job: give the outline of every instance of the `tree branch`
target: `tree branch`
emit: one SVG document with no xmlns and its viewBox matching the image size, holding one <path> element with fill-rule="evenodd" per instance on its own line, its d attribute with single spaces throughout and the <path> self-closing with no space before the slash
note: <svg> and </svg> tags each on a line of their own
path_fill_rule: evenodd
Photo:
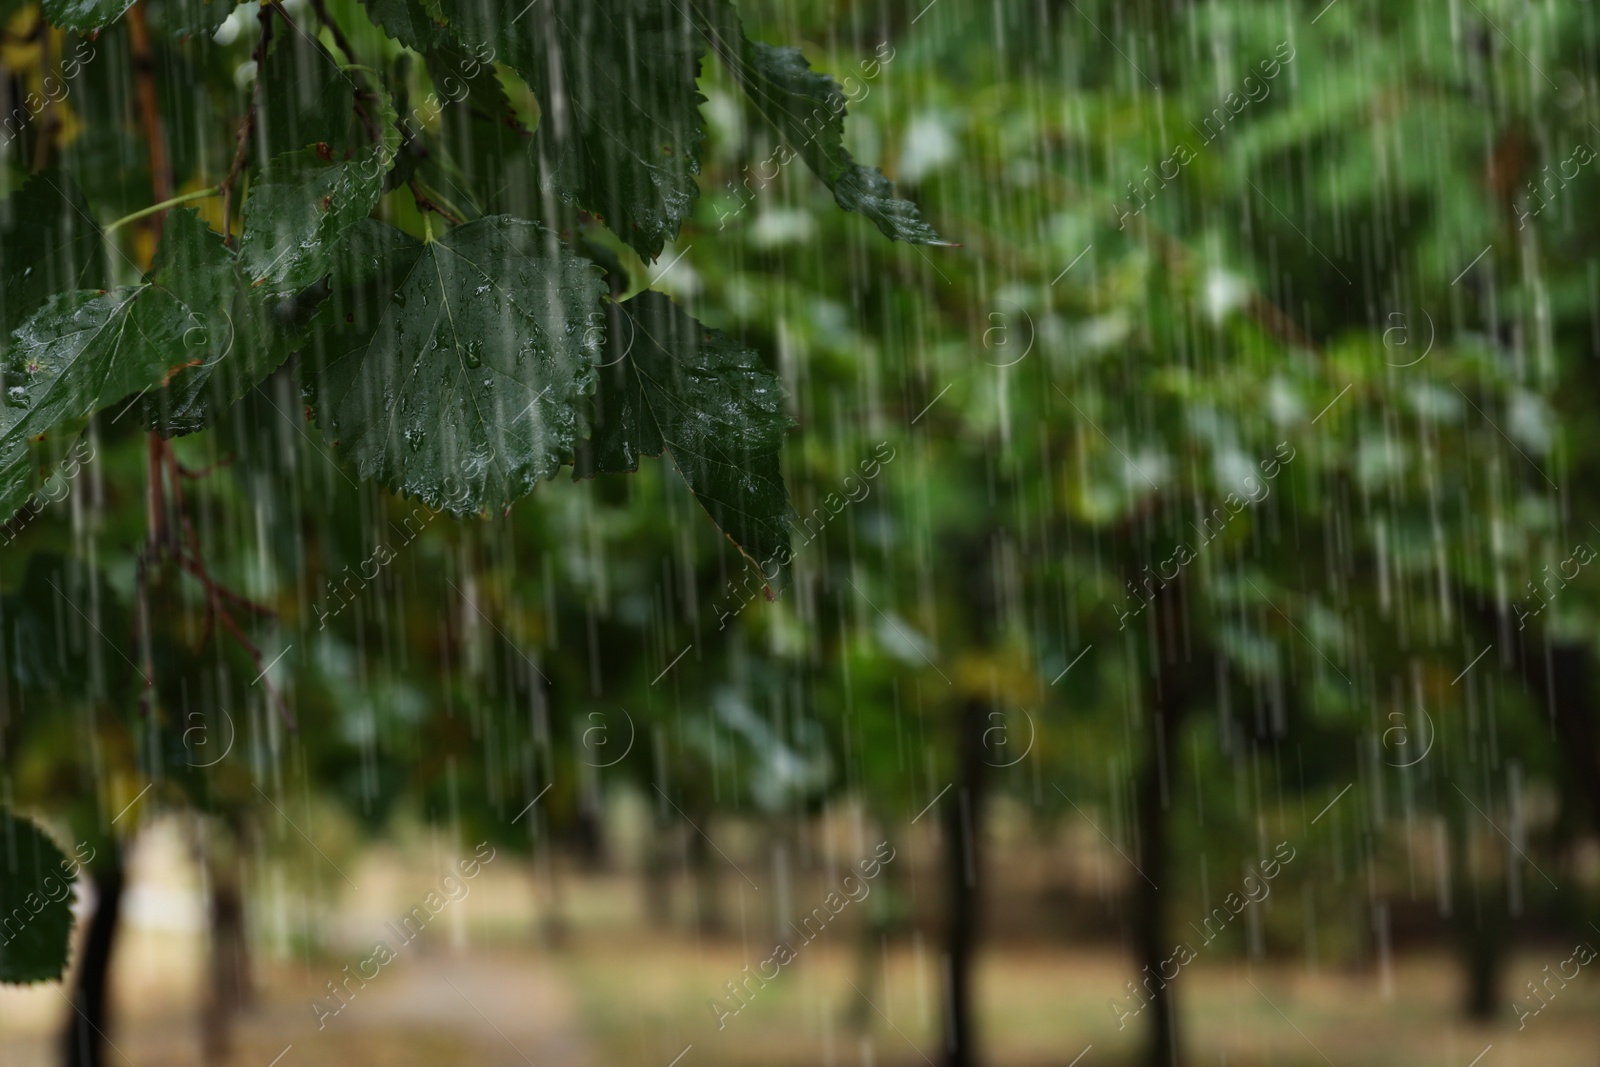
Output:
<svg viewBox="0 0 1600 1067">
<path fill-rule="evenodd" d="M 129 9 L 126 20 L 136 81 L 136 100 L 146 142 L 153 198 L 158 203 L 170 199 L 173 194 L 173 177 L 163 129 L 154 75 L 154 62 L 145 15 L 144 0 L 140 0 Z M 157 212 L 150 225 L 152 235 L 159 236 L 165 212 Z"/>
<path fill-rule="evenodd" d="M 237 136 L 236 151 L 228 172 L 221 184 L 224 241 L 231 246 L 233 242 L 232 225 L 233 188 L 247 158 L 249 141 L 254 125 L 265 68 L 267 51 L 272 35 L 272 5 L 262 4 L 259 9 L 260 34 L 253 56 L 256 66 L 256 74 L 249 105 Z"/>
</svg>

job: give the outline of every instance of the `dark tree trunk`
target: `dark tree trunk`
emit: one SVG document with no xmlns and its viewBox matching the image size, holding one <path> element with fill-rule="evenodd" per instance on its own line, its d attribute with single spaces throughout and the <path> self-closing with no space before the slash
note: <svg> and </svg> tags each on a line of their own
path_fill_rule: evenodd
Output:
<svg viewBox="0 0 1600 1067">
<path fill-rule="evenodd" d="M 1143 753 L 1135 784 L 1139 869 L 1135 872 L 1133 908 L 1135 961 L 1141 969 L 1134 982 L 1150 996 L 1148 1041 L 1141 1061 L 1150 1067 L 1176 1067 L 1181 1061 L 1180 1025 L 1174 988 L 1162 978 L 1163 966 L 1172 956 L 1175 943 L 1167 928 L 1163 888 L 1172 875 L 1171 812 L 1173 757 L 1184 721 L 1206 679 L 1202 669 L 1215 653 L 1208 647 L 1187 647 L 1187 578 L 1181 573 L 1154 596 L 1146 623 L 1148 627 L 1150 676 L 1145 685 L 1146 720 L 1143 726 Z"/>
<path fill-rule="evenodd" d="M 63 1037 L 63 1061 L 66 1067 L 103 1067 L 112 1061 L 108 1055 L 110 1022 L 108 994 L 109 974 L 119 926 L 120 906 L 124 889 L 124 871 L 119 858 L 107 847 L 105 862 L 88 872 L 94 880 L 96 900 L 74 985 L 72 1005 Z"/>
<path fill-rule="evenodd" d="M 1457 592 L 1468 622 L 1476 624 L 1480 639 L 1493 644 L 1492 660 L 1508 663 L 1534 697 L 1555 733 L 1565 789 L 1572 795 L 1581 797 L 1596 830 L 1600 830 L 1600 729 L 1593 712 L 1595 655 L 1587 643 L 1550 639 L 1539 626 L 1526 630 L 1510 626 L 1514 612 L 1472 589 L 1458 588 Z M 1497 1012 L 1501 969 L 1507 954 L 1508 926 L 1501 907 L 1477 906 L 1476 891 L 1465 865 L 1467 832 L 1454 815 L 1450 823 L 1452 859 L 1461 891 L 1455 894 L 1456 924 L 1467 978 L 1464 1010 L 1469 1019 L 1489 1021 Z M 1489 657 L 1474 670 L 1491 664 Z"/>
<path fill-rule="evenodd" d="M 981 843 L 986 784 L 986 732 L 1000 696 L 992 691 L 967 693 L 956 708 L 954 728 L 956 760 L 954 789 L 941 803 L 944 824 L 947 910 L 946 941 L 946 1023 L 947 1067 L 976 1067 L 980 1060 L 975 1007 L 975 971 L 981 912 Z M 991 653 L 999 646 L 1007 617 L 999 569 L 1006 556 L 1003 533 L 990 528 L 967 547 L 963 566 L 974 646 Z"/>
<path fill-rule="evenodd" d="M 652 805 L 653 832 L 645 847 L 642 889 L 644 893 L 646 914 L 655 928 L 664 929 L 672 924 L 672 897 L 671 874 L 672 862 L 668 843 L 670 836 L 668 826 Z"/>
<path fill-rule="evenodd" d="M 981 905 L 979 900 L 980 846 L 984 792 L 984 732 L 992 705 L 984 699 L 970 698 L 958 710 L 958 776 L 956 787 L 943 805 L 948 912 L 946 938 L 947 975 L 947 1067 L 974 1067 L 978 1063 L 974 1013 L 974 986 L 973 975 Z"/>
<path fill-rule="evenodd" d="M 1469 836 L 1465 803 L 1447 807 L 1446 822 L 1450 855 L 1448 860 L 1452 887 L 1451 919 L 1465 971 L 1463 1010 L 1466 1017 L 1474 1022 L 1485 1023 L 1492 1021 L 1499 1009 L 1500 969 L 1505 957 L 1507 928 L 1504 903 L 1495 886 L 1494 899 L 1485 899 L 1485 886 L 1473 878 L 1467 862 L 1467 843 Z"/>
<path fill-rule="evenodd" d="M 207 855 L 211 891 L 209 918 L 210 933 L 209 984 L 202 1017 L 202 1059 L 208 1066 L 229 1063 L 233 1044 L 232 1039 L 235 1020 L 250 1002 L 252 991 L 244 899 L 236 859 L 219 862 L 215 856 Z"/>
<path fill-rule="evenodd" d="M 1150 991 L 1148 1045 L 1143 1060 L 1150 1067 L 1176 1067 L 1179 1061 L 1177 1012 L 1173 988 L 1161 979 L 1163 965 L 1171 957 L 1173 945 L 1167 935 L 1163 896 L 1158 887 L 1170 876 L 1170 791 L 1166 776 L 1171 765 L 1172 735 L 1178 727 L 1182 701 L 1155 699 L 1150 701 L 1152 714 L 1145 725 L 1145 755 L 1135 783 L 1141 876 L 1136 874 L 1133 908 L 1135 960 L 1141 969 L 1135 983 Z"/>
<path fill-rule="evenodd" d="M 714 852 L 704 835 L 692 826 L 688 830 L 688 859 L 693 888 L 695 929 L 702 935 L 716 935 L 722 933 L 723 925 L 718 896 L 719 870 L 716 865 L 720 858 L 714 858 Z M 711 813 L 703 810 L 696 812 L 695 825 L 703 828 L 709 824 Z"/>
<path fill-rule="evenodd" d="M 1495 651 L 1474 669 L 1492 668 L 1492 660 L 1507 662 L 1539 702 L 1540 711 L 1549 719 L 1558 737 L 1557 754 L 1562 763 L 1567 788 L 1585 801 L 1595 830 L 1600 831 L 1600 722 L 1593 713 L 1596 669 L 1594 653 L 1588 643 L 1549 639 L 1539 627 L 1523 630 L 1511 627 L 1514 612 L 1472 589 L 1458 588 L 1457 594 L 1468 621 L 1476 624 L 1480 639 L 1493 644 Z"/>
</svg>

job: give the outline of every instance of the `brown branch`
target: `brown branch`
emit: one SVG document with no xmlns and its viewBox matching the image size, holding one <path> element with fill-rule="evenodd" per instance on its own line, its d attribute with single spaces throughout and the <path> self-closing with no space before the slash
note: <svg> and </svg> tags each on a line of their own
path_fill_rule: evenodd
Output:
<svg viewBox="0 0 1600 1067">
<path fill-rule="evenodd" d="M 376 120 L 363 104 L 376 101 L 375 95 L 357 82 L 355 86 L 355 99 L 354 110 L 374 143 L 381 142 L 381 134 Z M 337 46 L 343 51 L 349 63 L 355 66 L 361 66 L 355 55 L 348 39 L 329 13 L 321 0 L 313 0 L 313 9 L 333 37 Z M 280 17 L 293 29 L 310 39 L 293 21 L 281 5 L 280 0 L 267 0 L 277 11 Z"/>
<path fill-rule="evenodd" d="M 259 648 L 244 633 L 234 619 L 225 600 L 265 617 L 273 617 L 277 614 L 268 607 L 256 603 L 226 587 L 212 576 L 204 563 L 198 537 L 188 513 L 182 486 L 181 469 L 171 445 L 163 444 L 164 456 L 174 496 L 175 508 L 183 526 L 188 548 L 188 555 L 179 550 L 173 553 L 180 566 L 200 581 L 205 591 L 206 599 L 205 627 L 196 645 L 197 650 L 209 640 L 215 622 L 219 621 L 251 657 L 259 671 L 264 672 L 266 666 Z M 267 691 L 277 705 L 287 727 L 291 730 L 296 729 L 293 715 L 268 681 Z"/>
<path fill-rule="evenodd" d="M 422 192 L 419 183 L 414 179 L 407 183 L 419 210 L 435 212 L 454 225 L 462 225 L 464 221 L 453 213 L 435 202 Z"/>
<path fill-rule="evenodd" d="M 128 27 L 132 60 L 136 78 L 136 99 L 147 148 L 153 198 L 157 204 L 173 197 L 173 178 L 163 130 L 154 75 L 154 62 L 144 8 L 144 1 L 140 0 L 129 9 L 126 21 Z M 148 224 L 153 235 L 159 235 L 165 212 L 159 212 L 151 216 Z"/>
<path fill-rule="evenodd" d="M 232 221 L 233 188 L 247 158 L 249 142 L 254 125 L 265 68 L 267 49 L 272 36 L 272 6 L 263 3 L 259 10 L 260 35 L 253 56 L 257 68 L 249 106 L 237 135 L 236 150 L 230 168 L 221 184 L 223 233 L 225 243 L 232 245 Z"/>
<path fill-rule="evenodd" d="M 168 535 L 162 484 L 164 443 L 156 432 L 147 434 L 147 541 L 136 567 L 136 603 L 134 640 L 139 645 L 145 683 L 138 702 L 141 715 L 150 715 L 154 670 L 151 640 L 148 565 L 159 559 Z M 131 55 L 136 77 L 135 97 L 147 147 L 153 202 L 160 203 L 172 198 L 173 182 L 154 78 L 154 64 L 143 0 L 139 0 L 128 10 L 127 19 Z M 156 212 L 144 223 L 158 241 L 165 212 Z"/>
<path fill-rule="evenodd" d="M 180 463 L 178 467 L 179 472 L 182 476 L 191 480 L 198 480 L 206 477 L 215 471 L 232 465 L 234 461 L 233 456 L 228 456 L 197 470 L 186 467 Z"/>
<path fill-rule="evenodd" d="M 35 173 L 48 168 L 52 146 L 61 128 L 62 122 L 56 107 L 56 100 L 42 84 L 44 102 L 43 116 L 39 126 L 39 137 L 36 144 L 31 170 Z M 40 64 L 41 78 L 48 81 L 53 75 L 51 52 L 51 35 L 47 32 L 40 34 L 41 59 Z"/>
<path fill-rule="evenodd" d="M 360 65 L 360 61 L 356 56 L 347 37 L 328 11 L 324 0 L 311 0 L 311 7 L 322 23 L 329 31 L 336 45 L 344 54 L 348 62 L 353 65 Z"/>
</svg>

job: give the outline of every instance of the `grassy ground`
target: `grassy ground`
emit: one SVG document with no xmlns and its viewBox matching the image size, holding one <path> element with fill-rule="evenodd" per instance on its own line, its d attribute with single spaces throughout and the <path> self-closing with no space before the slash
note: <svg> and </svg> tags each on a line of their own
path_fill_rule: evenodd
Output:
<svg viewBox="0 0 1600 1067">
<path fill-rule="evenodd" d="M 638 883 L 627 876 L 566 880 L 559 896 L 568 934 L 554 949 L 545 940 L 549 885 L 507 856 L 322 1028 L 308 1003 L 350 962 L 363 958 L 385 920 L 404 914 L 434 878 L 431 861 L 376 855 L 349 869 L 361 887 L 328 911 L 320 948 L 273 935 L 282 917 L 323 906 L 287 891 L 257 910 L 259 1002 L 241 1022 L 232 1065 L 251 1067 L 459 1064 L 555 1067 L 788 1067 L 913 1067 L 942 1060 L 941 963 L 934 943 L 911 939 L 865 948 L 850 928 L 830 928 L 807 945 L 763 987 L 752 983 L 738 1014 L 707 1007 L 713 997 L 734 1008 L 725 986 L 770 953 L 754 936 L 761 899 L 730 892 L 725 902 L 734 934 L 709 940 L 645 922 Z M 1519 1032 L 1510 1007 L 1525 983 L 1568 956 L 1554 950 L 1517 954 L 1504 970 L 1503 1017 L 1487 1029 L 1468 1025 L 1458 1017 L 1460 969 L 1443 954 L 1401 955 L 1388 975 L 1258 963 L 1204 955 L 1176 978 L 1189 1064 L 1369 1067 L 1592 1067 L 1600 1058 L 1600 974 L 1587 967 Z M 1107 1001 L 1122 998 L 1133 968 L 1121 952 L 1050 942 L 989 945 L 980 966 L 981 1028 L 987 1067 L 1065 1067 L 1131 1064 L 1147 1020 L 1134 1018 L 1121 1030 Z M 159 884 L 168 921 L 154 922 L 151 907 L 134 908 L 114 968 L 116 1063 L 140 1067 L 197 1065 L 204 941 L 192 884 Z M 54 1063 L 54 1035 L 69 1008 L 59 985 L 0 989 L 0 1066 L 45 1067 Z M 173 854 L 149 865 L 170 879 L 182 864 Z"/>
<path fill-rule="evenodd" d="M 607 1063 L 659 1065 L 692 1042 L 694 1062 L 703 1065 L 913 1065 L 941 1060 L 942 1042 L 935 957 L 912 946 L 897 947 L 873 959 L 870 974 L 861 973 L 859 956 L 818 942 L 749 999 L 749 1006 L 717 1027 L 706 1001 L 739 973 L 744 961 L 736 945 L 690 945 L 677 940 L 636 938 L 583 946 L 558 964 L 579 990 L 586 1019 Z M 1508 1007 L 1505 1021 L 1487 1028 L 1467 1025 L 1458 1017 L 1458 971 L 1451 959 L 1426 955 L 1396 962 L 1388 996 L 1377 974 L 1315 973 L 1282 967 L 1195 963 L 1179 976 L 1185 1038 L 1192 1063 L 1230 1065 L 1362 1065 L 1366 1067 L 1465 1067 L 1490 1045 L 1481 1067 L 1587 1067 L 1600 1059 L 1600 980 L 1578 978 L 1519 1034 Z M 1133 1062 L 1143 1033 L 1134 1019 L 1121 1032 L 1106 1002 L 1132 974 L 1125 958 L 1113 953 L 1016 948 L 990 951 L 980 971 L 981 1025 L 988 1062 L 996 1067 L 1064 1066 L 1092 1045 L 1082 1067 Z M 1507 974 L 1533 976 L 1547 960 L 1518 957 Z"/>
</svg>

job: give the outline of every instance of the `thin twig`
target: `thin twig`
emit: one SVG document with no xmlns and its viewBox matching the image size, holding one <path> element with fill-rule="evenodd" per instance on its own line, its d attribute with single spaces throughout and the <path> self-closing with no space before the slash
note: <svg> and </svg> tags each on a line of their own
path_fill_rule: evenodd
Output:
<svg viewBox="0 0 1600 1067">
<path fill-rule="evenodd" d="M 193 480 L 198 480 L 204 478 L 219 469 L 231 466 L 234 461 L 234 457 L 230 455 L 216 461 L 202 468 L 194 469 L 183 466 L 180 461 L 178 468 L 181 475 L 186 478 Z"/>
<path fill-rule="evenodd" d="M 249 141 L 254 125 L 265 69 L 267 51 L 272 35 L 272 21 L 273 5 L 261 4 L 258 15 L 260 34 L 253 56 L 256 66 L 256 73 L 249 106 L 238 132 L 236 150 L 229 170 L 220 187 L 223 199 L 222 209 L 224 242 L 232 245 L 232 222 L 233 188 L 247 158 Z"/>
<path fill-rule="evenodd" d="M 462 225 L 464 220 L 431 199 L 422 191 L 418 182 L 414 179 L 408 182 L 408 186 L 419 209 L 425 211 L 431 211 L 438 214 L 454 225 Z"/>
<path fill-rule="evenodd" d="M 136 77 L 136 96 L 147 148 L 153 198 L 156 202 L 165 201 L 173 195 L 173 177 L 161 120 L 159 102 L 154 75 L 154 62 L 145 15 L 145 3 L 141 0 L 128 10 L 126 21 L 129 33 L 131 57 Z M 156 213 L 151 224 L 152 233 L 159 235 L 164 213 Z"/>
<path fill-rule="evenodd" d="M 377 99 L 372 92 L 357 83 L 355 89 L 355 100 L 354 109 L 373 142 L 381 141 L 379 126 L 366 105 Z M 362 67 L 342 30 L 327 11 L 325 5 L 319 0 L 313 4 L 313 9 L 333 37 L 337 46 L 342 50 L 351 66 Z M 308 39 L 313 39 L 297 26 L 278 0 L 268 0 L 286 24 Z"/>
<path fill-rule="evenodd" d="M 359 66 L 360 62 L 353 50 L 349 41 L 326 7 L 325 0 L 311 0 L 311 5 L 313 10 L 323 24 L 329 31 L 336 45 L 345 55 L 348 63 Z"/>
<path fill-rule="evenodd" d="M 36 173 L 47 168 L 50 161 L 50 152 L 61 125 L 61 120 L 56 108 L 56 100 L 47 90 L 44 94 L 43 117 L 39 127 L 39 137 L 36 144 L 31 170 Z M 46 32 L 40 36 L 41 60 L 40 65 L 42 74 L 46 79 L 53 76 L 50 35 Z"/>
</svg>

